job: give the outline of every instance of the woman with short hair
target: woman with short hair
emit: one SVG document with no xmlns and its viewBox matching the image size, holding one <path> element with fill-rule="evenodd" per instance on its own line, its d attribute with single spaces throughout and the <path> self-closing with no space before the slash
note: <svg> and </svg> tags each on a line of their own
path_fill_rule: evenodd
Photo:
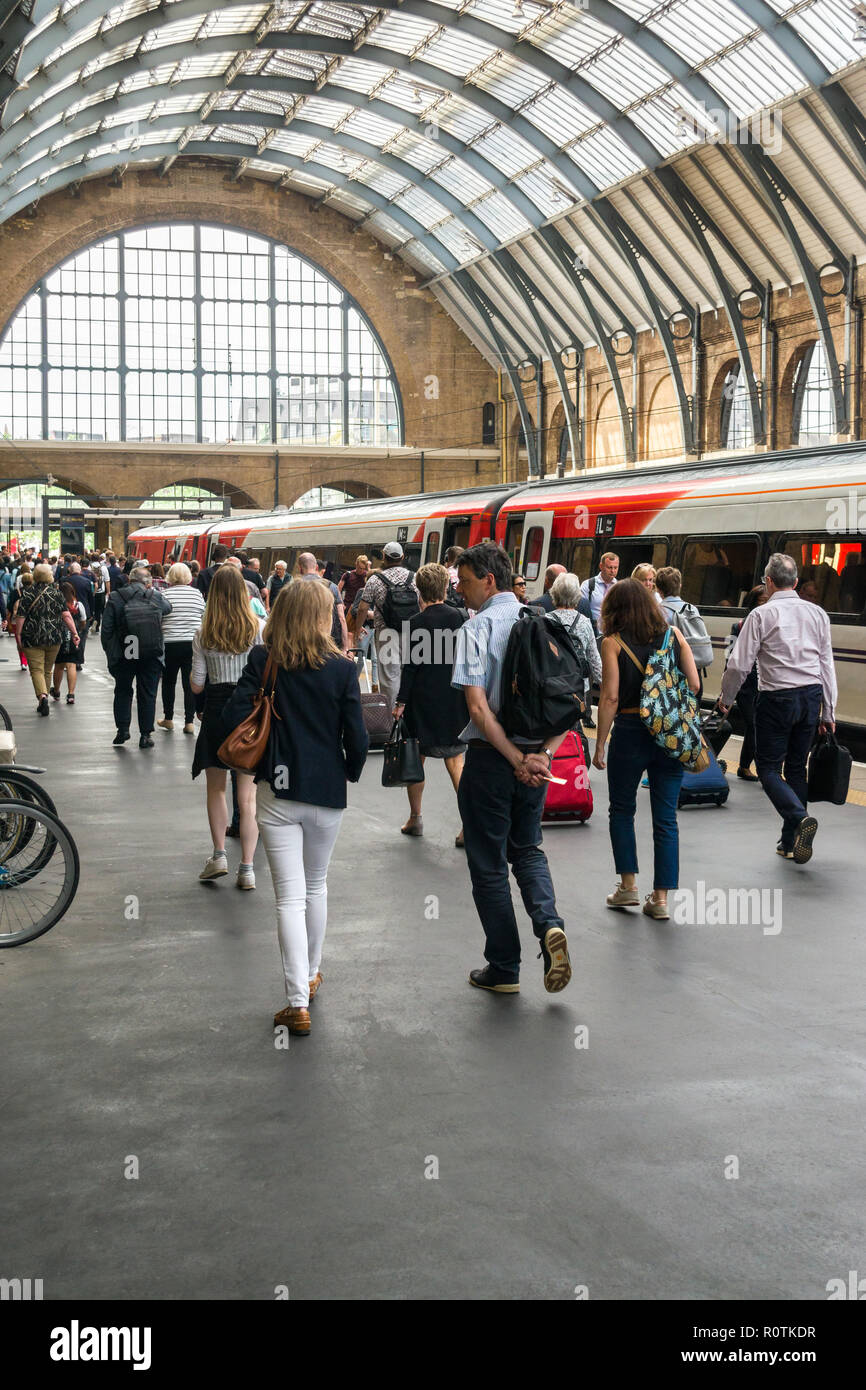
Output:
<svg viewBox="0 0 866 1390">
<path fill-rule="evenodd" d="M 195 734 L 195 698 L 190 686 L 193 640 L 204 616 L 205 602 L 202 593 L 193 586 L 191 569 L 184 563 L 176 562 L 169 569 L 163 595 L 172 608 L 162 619 L 162 630 L 165 647 L 165 662 L 161 683 L 163 718 L 157 721 L 157 725 L 167 731 L 173 731 L 173 716 L 178 672 L 181 677 L 184 707 L 184 734 Z"/>
<path fill-rule="evenodd" d="M 630 577 L 644 586 L 650 592 L 657 602 L 661 602 L 661 595 L 657 586 L 657 573 L 653 565 L 649 563 L 641 563 L 634 568 Z"/>
<path fill-rule="evenodd" d="M 215 571 L 209 590 L 201 626 L 193 638 L 190 689 L 196 695 L 207 689 L 201 726 L 195 748 L 192 772 L 194 780 L 203 769 L 206 773 L 208 817 L 214 849 L 199 877 L 201 881 L 209 881 L 228 874 L 225 840 L 227 821 L 226 786 L 227 768 L 217 754 L 225 735 L 221 716 L 244 670 L 250 650 L 261 643 L 262 621 L 252 613 L 244 579 L 239 568 L 224 564 Z M 251 775 L 237 773 L 237 794 L 240 816 L 241 861 L 237 877 L 237 887 L 249 890 L 256 888 L 253 859 L 258 836 L 255 820 L 255 786 Z"/>
<path fill-rule="evenodd" d="M 422 765 L 427 758 L 443 759 L 456 794 L 463 768 L 465 748 L 458 737 L 469 719 L 463 692 L 451 686 L 456 635 L 468 614 L 445 603 L 450 575 L 445 566 L 433 562 L 420 568 L 415 576 L 420 612 L 409 620 L 409 643 L 393 714 L 395 718 L 405 716 L 407 733 L 419 741 Z M 410 814 L 400 833 L 409 836 L 423 835 L 421 805 L 425 783 L 421 781 L 407 786 Z M 455 840 L 457 848 L 464 848 L 462 826 Z"/>
<path fill-rule="evenodd" d="M 345 659 L 331 637 L 333 599 L 326 585 L 294 582 L 280 590 L 264 631 L 264 646 L 254 646 L 236 691 L 222 714 L 226 734 L 248 717 L 264 681 L 268 657 L 275 664 L 274 707 L 269 753 L 254 775 L 257 785 L 257 818 L 274 885 L 278 930 L 287 1002 L 274 1016 L 274 1024 L 300 1036 L 310 1034 L 309 1006 L 323 980 L 320 968 L 327 921 L 327 871 L 345 810 L 347 781 L 358 782 L 366 758 L 368 740 L 362 717 L 358 679 L 354 664 Z"/>
<path fill-rule="evenodd" d="M 638 865 L 634 823 L 637 805 L 637 789 L 644 771 L 648 772 L 654 844 L 654 887 L 642 906 L 645 914 L 659 920 L 668 919 L 667 892 L 678 887 L 679 859 L 677 815 L 679 791 L 684 773 L 683 763 L 659 746 L 642 721 L 639 712 L 643 675 L 651 655 L 661 647 L 669 631 L 673 634 L 675 660 L 695 695 L 699 689 L 698 672 L 689 646 L 677 628 L 669 628 L 662 612 L 643 583 L 629 578 L 614 585 L 605 596 L 601 613 L 603 636 L 601 651 L 603 670 L 594 767 L 604 770 L 607 735 L 614 726 L 607 766 L 609 794 L 609 831 L 619 883 L 606 900 L 610 909 L 641 905 L 636 884 Z"/>
<path fill-rule="evenodd" d="M 572 573 L 565 573 L 557 576 L 549 591 L 553 607 L 549 615 L 564 627 L 575 644 L 582 648 L 590 668 L 590 678 L 586 683 L 584 691 L 585 711 L 583 722 L 589 727 L 595 727 L 591 715 L 591 685 L 600 685 L 602 677 L 602 668 L 598 645 L 590 619 L 579 612 L 581 582 L 578 576 Z"/>
</svg>

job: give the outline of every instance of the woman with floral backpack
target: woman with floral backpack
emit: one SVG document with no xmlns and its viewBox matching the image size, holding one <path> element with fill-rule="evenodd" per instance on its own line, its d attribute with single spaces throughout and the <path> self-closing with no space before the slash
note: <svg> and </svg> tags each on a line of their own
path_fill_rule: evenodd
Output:
<svg viewBox="0 0 866 1390">
<path fill-rule="evenodd" d="M 668 920 L 667 893 L 678 886 L 679 860 L 677 809 L 680 786 L 688 760 L 695 757 L 694 740 L 700 750 L 700 734 L 695 722 L 696 702 L 688 696 L 697 694 L 700 678 L 689 646 L 678 629 L 668 627 L 663 613 L 644 585 L 630 578 L 611 587 L 601 609 L 602 684 L 598 708 L 598 732 L 593 765 L 608 772 L 610 836 L 619 883 L 606 900 L 610 909 L 641 905 L 636 882 L 638 866 L 634 824 L 639 783 L 644 772 L 648 772 L 654 844 L 654 887 L 643 903 L 643 912 L 656 920 Z M 612 725 L 613 731 L 607 763 L 606 743 Z"/>
</svg>

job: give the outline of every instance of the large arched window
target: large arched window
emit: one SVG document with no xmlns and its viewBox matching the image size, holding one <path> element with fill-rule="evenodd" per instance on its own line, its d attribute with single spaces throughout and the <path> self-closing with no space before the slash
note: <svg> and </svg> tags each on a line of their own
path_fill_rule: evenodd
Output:
<svg viewBox="0 0 866 1390">
<path fill-rule="evenodd" d="M 807 348 L 799 364 L 793 385 L 792 438 L 800 445 L 826 442 L 834 432 L 833 394 L 823 346 L 819 340 Z"/>
<path fill-rule="evenodd" d="M 0 436 L 79 440 L 343 445 L 402 443 L 402 421 L 397 385 L 381 343 L 348 294 L 310 263 L 279 242 L 219 227 L 185 223 L 150 227 L 109 237 L 70 258 L 43 279 L 15 314 L 0 344 Z"/>
<path fill-rule="evenodd" d="M 737 361 L 731 367 L 726 376 L 721 395 L 720 414 L 720 440 L 722 448 L 733 449 L 740 449 L 752 447 L 754 443 L 754 435 L 749 394 L 745 379 L 740 370 L 740 365 Z"/>
</svg>

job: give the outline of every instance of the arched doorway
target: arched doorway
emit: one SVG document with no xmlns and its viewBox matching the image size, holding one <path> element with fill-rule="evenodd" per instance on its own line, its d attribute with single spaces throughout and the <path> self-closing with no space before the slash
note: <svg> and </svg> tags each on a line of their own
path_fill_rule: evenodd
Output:
<svg viewBox="0 0 866 1390">
<path fill-rule="evenodd" d="M 672 377 L 667 373 L 656 385 L 652 393 L 647 414 L 646 435 L 646 459 L 651 460 L 682 456 L 684 445 L 676 393 Z"/>
</svg>

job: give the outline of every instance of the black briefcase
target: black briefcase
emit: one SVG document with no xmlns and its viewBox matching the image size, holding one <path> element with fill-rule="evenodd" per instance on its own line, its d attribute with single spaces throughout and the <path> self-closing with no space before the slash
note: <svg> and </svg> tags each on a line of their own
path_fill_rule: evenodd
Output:
<svg viewBox="0 0 866 1390">
<path fill-rule="evenodd" d="M 810 755 L 807 778 L 807 794 L 809 802 L 827 801 L 839 805 L 845 804 L 849 787 L 852 764 L 852 756 L 849 750 L 837 742 L 834 732 L 827 732 L 818 736 Z"/>
<path fill-rule="evenodd" d="M 732 734 L 732 725 L 716 706 L 710 712 L 701 718 L 701 730 L 707 743 L 712 749 L 717 758 Z"/>
<path fill-rule="evenodd" d="M 407 736 L 403 718 L 394 720 L 389 739 L 384 748 L 384 759 L 381 779 L 383 787 L 403 787 L 424 781 L 425 777 L 418 740 Z"/>
</svg>

